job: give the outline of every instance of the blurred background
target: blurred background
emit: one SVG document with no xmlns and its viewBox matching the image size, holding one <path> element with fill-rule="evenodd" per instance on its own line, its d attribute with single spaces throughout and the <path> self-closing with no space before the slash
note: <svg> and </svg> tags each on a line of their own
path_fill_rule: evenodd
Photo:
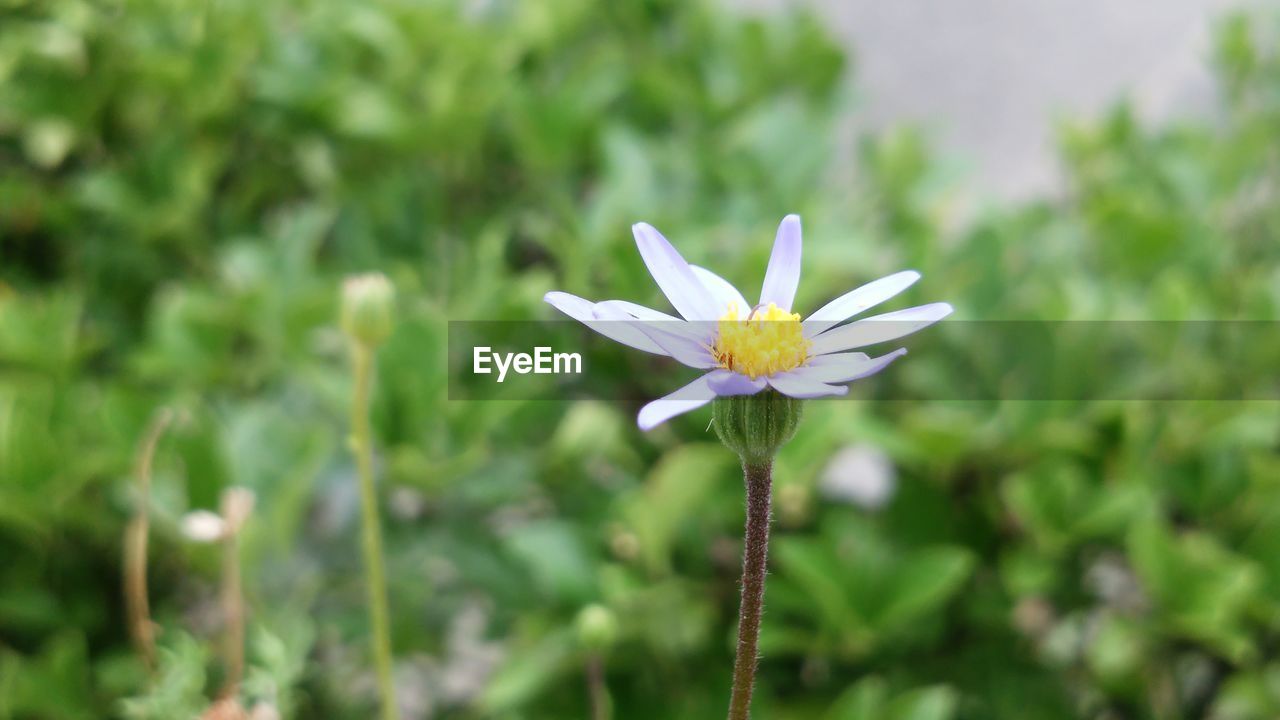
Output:
<svg viewBox="0 0 1280 720">
<path fill-rule="evenodd" d="M 604 365 L 616 402 L 446 402 L 447 320 L 547 320 L 547 289 L 665 305 L 636 254 L 628 226 L 641 219 L 660 227 L 687 256 L 748 289 L 758 284 L 777 222 L 788 211 L 804 215 L 806 263 L 797 308 L 813 308 L 858 284 L 909 266 L 925 275 L 898 305 L 947 299 L 959 312 L 933 332 L 961 333 L 965 319 L 1277 320 L 1280 290 L 1280 15 L 1221 2 L 1044 4 L 828 3 L 812 7 L 660 0 L 627 3 L 388 0 L 341 4 L 304 0 L 0 1 L 0 720 L 198 718 L 220 687 L 219 549 L 185 539 L 184 515 L 217 507 L 224 488 L 250 487 L 258 504 L 242 535 L 249 647 L 243 699 L 262 718 L 371 718 L 375 703 L 358 544 L 358 497 L 346 430 L 351 378 L 336 315 L 340 278 L 356 271 L 386 271 L 398 288 L 399 324 L 379 356 L 374 415 L 400 702 L 406 718 L 588 718 L 589 683 L 610 696 L 615 719 L 722 717 L 730 683 L 743 505 L 740 471 L 697 412 L 644 435 L 633 424 L 640 403 L 671 390 L 668 367 L 640 353 L 617 353 Z M 1280 716 L 1280 415 L 1276 402 L 905 402 L 890 398 L 982 367 L 954 368 L 942 354 L 918 354 L 861 389 L 865 402 L 811 403 L 800 433 L 777 460 L 773 546 L 756 707 L 759 718 L 838 720 L 1273 718 Z M 177 418 L 154 451 L 149 590 L 160 650 L 154 680 L 129 641 L 121 562 L 148 427 L 163 407 Z M 1029 346 L 1067 366 L 1108 368 L 1077 344 Z M 1242 359 L 1243 384 L 1274 384 L 1274 354 Z M 1176 354 L 1156 372 L 1195 377 L 1213 357 Z"/>
</svg>

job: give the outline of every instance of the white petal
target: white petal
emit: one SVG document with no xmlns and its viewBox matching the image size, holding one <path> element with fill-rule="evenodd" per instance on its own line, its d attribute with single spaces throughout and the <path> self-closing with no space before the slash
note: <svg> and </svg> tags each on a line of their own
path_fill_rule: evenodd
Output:
<svg viewBox="0 0 1280 720">
<path fill-rule="evenodd" d="M 805 319 L 803 323 L 805 337 L 812 337 L 854 316 L 899 294 L 920 279 L 921 275 L 915 271 L 903 271 L 874 281 L 860 287 L 828 303 Z"/>
<path fill-rule="evenodd" d="M 631 302 L 623 300 L 608 300 L 597 303 L 597 305 L 619 309 L 638 319 L 656 321 L 686 322 L 678 317 Z"/>
<path fill-rule="evenodd" d="M 606 302 L 596 304 L 594 312 L 597 319 L 602 324 L 629 328 L 640 332 L 661 348 L 663 352 L 685 365 L 701 369 L 717 367 L 719 364 L 711 353 L 707 344 L 699 338 L 690 335 L 689 323 L 681 321 L 649 321 L 636 319 L 626 313 L 615 305 Z"/>
<path fill-rule="evenodd" d="M 615 341 L 636 349 L 665 356 L 669 354 L 644 333 L 626 323 L 612 322 L 603 322 L 596 320 L 594 312 L 595 304 L 572 294 L 556 291 L 544 294 L 544 300 L 558 310 L 572 318 L 579 321 L 596 332 Z"/>
<path fill-rule="evenodd" d="M 801 268 L 801 222 L 798 215 L 792 214 L 784 218 L 778 229 L 762 288 L 759 304 L 766 305 L 772 302 L 782 310 L 790 312 L 799 283 Z"/>
<path fill-rule="evenodd" d="M 801 399 L 845 395 L 848 391 L 848 387 L 840 385 L 831 385 L 805 377 L 798 371 L 791 371 L 773 375 L 768 378 L 769 385 L 782 394 Z"/>
<path fill-rule="evenodd" d="M 563 313 L 574 319 L 584 322 L 594 317 L 593 311 L 594 303 L 578 296 L 560 291 L 551 291 L 544 294 L 544 301 Z"/>
<path fill-rule="evenodd" d="M 679 253 L 656 229 L 645 223 L 636 223 L 632 228 L 641 256 L 655 281 L 680 315 L 689 320 L 713 320 L 718 318 L 716 302 L 695 275 L 689 265 Z"/>
<path fill-rule="evenodd" d="M 754 395 L 766 387 L 768 381 L 763 377 L 759 377 L 754 380 L 745 375 L 727 370 L 714 371 L 708 375 L 709 385 L 717 396 Z"/>
<path fill-rule="evenodd" d="M 717 329 L 717 323 L 709 321 L 690 322 L 631 302 L 620 300 L 610 300 L 596 303 L 596 316 L 605 319 L 627 320 L 628 316 L 649 323 L 658 323 L 662 330 L 679 334 L 690 338 L 705 345 L 713 345 Z M 604 318 L 603 313 L 608 313 L 610 317 Z M 613 311 L 621 311 L 622 316 Z"/>
<path fill-rule="evenodd" d="M 682 364 L 699 369 L 707 369 L 719 367 L 719 363 L 706 346 L 686 336 L 666 330 L 656 324 L 634 321 L 635 325 L 667 354 Z"/>
<path fill-rule="evenodd" d="M 825 383 L 843 383 L 863 378 L 880 371 L 907 352 L 904 347 L 877 358 L 870 358 L 861 353 L 852 353 L 823 356 L 815 359 L 815 361 L 841 357 L 848 358 L 842 362 L 827 362 L 820 364 L 812 362 L 808 366 L 792 371 L 803 377 Z"/>
<path fill-rule="evenodd" d="M 842 351 L 897 339 L 915 332 L 948 316 L 954 309 L 947 303 L 934 303 L 866 318 L 844 326 L 830 330 L 814 338 L 811 350 L 812 355 L 822 355 Z"/>
<path fill-rule="evenodd" d="M 637 418 L 638 426 L 643 430 L 647 431 L 673 417 L 696 409 L 710 402 L 715 396 L 708 383 L 710 373 L 669 394 L 645 405 L 640 411 Z"/>
<path fill-rule="evenodd" d="M 852 363 L 865 361 L 870 359 L 868 354 L 860 352 L 846 352 L 823 355 L 811 358 L 806 364 L 811 367 L 817 366 L 836 365 L 844 365 Z"/>
<path fill-rule="evenodd" d="M 740 316 L 745 316 L 751 308 L 743 295 L 728 281 L 711 271 L 696 265 L 691 265 L 694 274 L 710 293 L 719 305 L 721 315 L 727 312 L 729 308 L 735 306 Z"/>
</svg>

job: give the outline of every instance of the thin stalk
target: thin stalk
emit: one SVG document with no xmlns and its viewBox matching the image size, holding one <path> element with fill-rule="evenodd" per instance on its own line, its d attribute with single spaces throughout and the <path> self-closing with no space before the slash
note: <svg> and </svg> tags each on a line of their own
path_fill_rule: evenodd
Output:
<svg viewBox="0 0 1280 720">
<path fill-rule="evenodd" d="M 244 670 L 245 613 L 240 560 L 239 541 L 242 518 L 238 518 L 239 510 L 233 506 L 236 502 L 234 492 L 227 492 L 223 494 L 222 513 L 227 529 L 222 541 L 222 570 L 221 595 L 225 624 L 225 660 L 227 674 L 221 694 L 223 698 L 232 699 L 238 697 Z"/>
<path fill-rule="evenodd" d="M 383 720 L 399 720 L 392 674 L 392 655 L 390 645 L 390 629 L 380 524 L 372 461 L 372 437 L 369 414 L 370 392 L 373 367 L 373 350 L 359 341 L 353 343 L 354 388 L 351 412 L 352 442 L 355 454 L 362 501 L 362 541 L 367 585 L 370 621 L 372 633 L 371 640 L 378 686 L 381 699 Z"/>
<path fill-rule="evenodd" d="M 728 720 L 749 720 L 758 653 L 758 642 L 764 598 L 771 513 L 771 482 L 772 460 L 762 464 L 743 464 L 747 499 L 747 510 L 740 614 L 731 699 Z"/>
<path fill-rule="evenodd" d="M 134 473 L 137 485 L 134 512 L 125 532 L 123 565 L 124 575 L 124 589 L 129 631 L 148 673 L 153 674 L 155 667 L 155 628 L 150 615 L 147 584 L 147 561 L 149 530 L 149 510 L 153 462 L 160 438 L 172 420 L 174 414 L 167 408 L 162 408 L 156 413 L 136 452 Z"/>
<path fill-rule="evenodd" d="M 611 704 L 605 679 L 603 660 L 599 652 L 591 652 L 587 658 L 585 671 L 586 675 L 591 715 L 591 720 L 611 720 Z"/>
</svg>

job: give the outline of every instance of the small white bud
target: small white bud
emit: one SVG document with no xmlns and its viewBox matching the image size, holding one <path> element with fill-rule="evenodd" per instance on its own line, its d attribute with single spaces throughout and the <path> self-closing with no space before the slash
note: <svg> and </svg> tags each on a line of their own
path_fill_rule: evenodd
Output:
<svg viewBox="0 0 1280 720">
<path fill-rule="evenodd" d="M 369 273 L 349 277 L 343 282 L 341 309 L 341 324 L 343 331 L 359 343 L 371 347 L 375 347 L 385 341 L 391 334 L 393 321 L 394 290 L 386 276 L 380 273 Z"/>
<path fill-rule="evenodd" d="M 280 720 L 281 716 L 279 711 L 275 707 L 275 706 L 265 702 L 259 702 L 254 705 L 248 720 Z"/>
<path fill-rule="evenodd" d="M 215 513 L 205 510 L 198 510 L 187 513 L 182 520 L 182 533 L 186 538 L 195 542 L 208 543 L 215 542 L 223 538 L 226 527 L 222 518 Z"/>
</svg>

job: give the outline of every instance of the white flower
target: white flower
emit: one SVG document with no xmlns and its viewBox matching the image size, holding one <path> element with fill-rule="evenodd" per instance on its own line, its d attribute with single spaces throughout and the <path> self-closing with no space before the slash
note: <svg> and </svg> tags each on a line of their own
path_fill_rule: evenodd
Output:
<svg viewBox="0 0 1280 720">
<path fill-rule="evenodd" d="M 879 315 L 842 325 L 846 320 L 897 295 L 921 277 L 916 271 L 903 271 L 869 283 L 833 300 L 803 320 L 791 311 L 801 272 L 801 224 L 798 215 L 788 215 L 779 226 L 758 302 L 752 306 L 732 284 L 708 270 L 689 264 L 656 229 L 642 222 L 632 227 L 641 256 L 654 279 L 681 318 L 620 299 L 594 303 L 564 292 L 548 292 L 544 299 L 557 309 L 609 338 L 638 349 L 671 357 L 688 366 L 711 371 L 689 384 L 647 405 L 639 412 L 638 425 L 646 431 L 677 415 L 697 409 L 719 396 L 755 394 L 767 388 L 798 399 L 845 395 L 849 388 L 843 384 L 878 372 L 907 351 L 903 347 L 876 358 L 850 350 L 898 339 L 946 317 L 953 311 L 948 303 L 934 303 Z"/>
<path fill-rule="evenodd" d="M 868 510 L 878 510 L 884 507 L 893 496 L 896 486 L 896 472 L 891 460 L 882 450 L 870 445 L 854 445 L 843 448 L 832 457 L 821 476 L 819 488 L 824 495 L 835 500 L 851 503 Z"/>
</svg>

